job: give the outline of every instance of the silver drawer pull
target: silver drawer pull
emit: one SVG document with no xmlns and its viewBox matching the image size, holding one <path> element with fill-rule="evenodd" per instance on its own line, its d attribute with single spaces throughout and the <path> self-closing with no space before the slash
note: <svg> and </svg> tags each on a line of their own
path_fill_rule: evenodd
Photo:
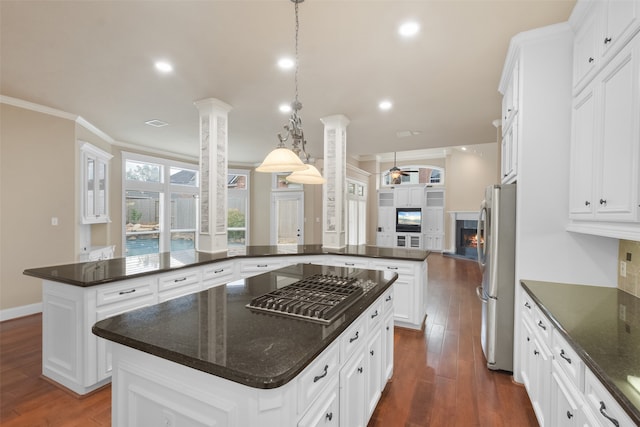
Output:
<svg viewBox="0 0 640 427">
<path fill-rule="evenodd" d="M 178 279 L 174 279 L 174 283 L 182 282 L 187 280 L 187 277 L 185 277 Z"/>
<path fill-rule="evenodd" d="M 561 348 L 560 357 L 564 359 L 570 364 L 572 363 L 570 358 L 565 355 L 566 354 L 564 350 L 562 349 Z"/>
<path fill-rule="evenodd" d="M 120 291 L 119 294 L 120 295 L 130 294 L 135 292 L 136 290 L 137 289 L 132 289 L 130 290 L 124 291 Z"/>
<path fill-rule="evenodd" d="M 599 411 L 605 418 L 611 422 L 614 426 L 619 427 L 619 422 L 614 418 L 613 418 L 606 413 L 606 407 L 604 402 L 602 401 L 600 401 L 600 407 Z"/>
<path fill-rule="evenodd" d="M 323 373 L 321 375 L 315 376 L 313 381 L 314 383 L 318 381 L 326 376 L 328 372 L 328 365 L 325 365 Z"/>
</svg>

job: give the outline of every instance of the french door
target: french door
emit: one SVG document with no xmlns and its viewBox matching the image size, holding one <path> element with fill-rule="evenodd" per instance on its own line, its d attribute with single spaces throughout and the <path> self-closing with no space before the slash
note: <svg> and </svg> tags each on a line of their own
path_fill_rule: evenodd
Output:
<svg viewBox="0 0 640 427">
<path fill-rule="evenodd" d="M 271 219 L 270 244 L 280 246 L 295 246 L 304 244 L 304 195 L 303 191 L 284 191 L 280 192 L 272 192 L 271 199 Z"/>
</svg>

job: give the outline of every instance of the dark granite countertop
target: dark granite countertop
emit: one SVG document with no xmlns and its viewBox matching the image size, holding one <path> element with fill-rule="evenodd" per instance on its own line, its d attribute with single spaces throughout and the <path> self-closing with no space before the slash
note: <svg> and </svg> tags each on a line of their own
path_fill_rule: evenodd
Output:
<svg viewBox="0 0 640 427">
<path fill-rule="evenodd" d="M 308 255 L 339 255 L 414 261 L 424 261 L 431 252 L 414 249 L 389 248 L 370 246 L 350 246 L 340 249 L 325 248 L 320 245 L 302 245 L 296 247 L 283 249 L 276 246 L 247 246 L 245 255 L 229 255 L 225 252 L 221 253 L 210 253 L 188 250 L 95 261 L 28 269 L 23 272 L 26 275 L 76 286 L 86 287 L 153 274 L 163 273 L 179 269 L 236 259 L 260 257 Z"/>
<path fill-rule="evenodd" d="M 398 274 L 390 272 L 305 264 L 298 264 L 280 269 L 144 308 L 129 312 L 100 321 L 93 326 L 93 333 L 101 337 L 156 356 L 254 388 L 276 388 L 293 379 L 330 344 L 396 280 Z M 353 277 L 378 283 L 330 325 L 326 326 L 308 321 L 275 315 L 256 313 L 244 307 L 255 297 L 317 273 Z"/>
<path fill-rule="evenodd" d="M 599 379 L 616 399 L 636 424 L 640 425 L 640 391 L 634 389 L 627 380 L 628 376 L 640 378 L 640 299 L 617 288 L 563 284 L 523 280 L 523 287 L 539 306 L 544 313 L 584 360 L 586 365 Z"/>
</svg>

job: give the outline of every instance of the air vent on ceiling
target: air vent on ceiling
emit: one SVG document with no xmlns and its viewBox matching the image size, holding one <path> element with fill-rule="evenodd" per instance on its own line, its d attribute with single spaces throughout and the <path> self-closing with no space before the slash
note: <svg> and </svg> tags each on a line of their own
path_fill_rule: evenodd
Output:
<svg viewBox="0 0 640 427">
<path fill-rule="evenodd" d="M 399 138 L 404 138 L 406 137 L 419 135 L 421 132 L 422 131 L 403 130 L 402 131 L 398 131 L 396 132 L 396 136 Z"/>
<path fill-rule="evenodd" d="M 160 120 L 154 119 L 155 120 L 150 120 L 145 122 L 145 124 L 155 127 L 163 127 L 168 125 L 168 123 Z"/>
</svg>

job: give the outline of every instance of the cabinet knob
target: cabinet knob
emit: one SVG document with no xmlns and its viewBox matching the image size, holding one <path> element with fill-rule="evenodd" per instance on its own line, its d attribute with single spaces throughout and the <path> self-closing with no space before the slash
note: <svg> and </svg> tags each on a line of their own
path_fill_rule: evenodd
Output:
<svg viewBox="0 0 640 427">
<path fill-rule="evenodd" d="M 374 352 L 372 349 L 370 352 L 371 357 L 372 356 L 374 356 Z"/>
<path fill-rule="evenodd" d="M 573 416 L 573 414 L 569 411 L 568 410 L 566 414 L 568 419 L 571 419 Z"/>
<path fill-rule="evenodd" d="M 613 40 L 609 37 L 606 37 L 604 40 L 604 44 L 607 44 L 611 42 Z"/>
<path fill-rule="evenodd" d="M 534 349 L 533 353 L 536 357 L 539 353 L 539 351 Z"/>
<path fill-rule="evenodd" d="M 357 369 L 358 373 L 363 373 L 363 367 L 358 367 Z"/>
<path fill-rule="evenodd" d="M 590 202 L 589 201 L 585 201 L 584 205 L 585 203 L 585 206 L 590 206 Z"/>
<path fill-rule="evenodd" d="M 589 57 L 588 59 L 588 63 L 592 63 L 594 62 L 594 58 L 593 57 Z"/>
<path fill-rule="evenodd" d="M 606 199 L 600 199 L 599 201 L 600 205 L 605 205 L 606 207 L 607 201 Z"/>
<path fill-rule="evenodd" d="M 328 421 L 331 421 L 333 417 L 333 416 L 332 412 L 330 412 L 325 415 L 327 416 L 325 416 Z"/>
</svg>

